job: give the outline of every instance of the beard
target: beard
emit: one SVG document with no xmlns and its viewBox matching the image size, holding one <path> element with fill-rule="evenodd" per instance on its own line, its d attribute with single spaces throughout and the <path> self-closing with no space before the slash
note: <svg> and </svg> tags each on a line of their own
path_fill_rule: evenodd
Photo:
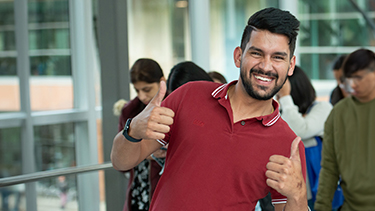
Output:
<svg viewBox="0 0 375 211">
<path fill-rule="evenodd" d="M 240 75 L 243 86 L 250 97 L 251 97 L 258 100 L 268 100 L 272 98 L 282 87 L 286 81 L 287 79 L 287 73 L 285 77 L 285 78 L 279 86 L 278 83 L 279 75 L 276 73 L 271 73 L 262 71 L 264 70 L 252 68 L 250 71 L 250 76 L 254 73 L 263 74 L 261 75 L 271 76 L 275 78 L 276 84 L 275 82 L 275 87 L 269 91 L 267 93 L 268 87 L 259 85 L 254 85 L 252 84 L 251 79 L 246 78 L 246 72 L 244 68 L 243 68 L 241 63 L 240 74 Z M 259 89 L 263 90 L 266 93 L 262 94 L 261 93 L 254 88 L 256 88 L 255 86 Z"/>
</svg>

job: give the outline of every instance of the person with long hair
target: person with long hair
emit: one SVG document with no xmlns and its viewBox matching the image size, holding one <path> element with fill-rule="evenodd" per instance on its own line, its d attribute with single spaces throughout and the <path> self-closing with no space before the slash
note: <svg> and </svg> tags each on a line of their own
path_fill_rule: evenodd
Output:
<svg viewBox="0 0 375 211">
<path fill-rule="evenodd" d="M 128 102 L 122 107 L 118 127 L 118 131 L 123 131 L 127 118 L 132 118 L 141 112 L 156 94 L 160 86 L 160 82 L 165 80 L 163 72 L 159 64 L 154 60 L 147 58 L 140 58 L 134 63 L 130 69 L 130 78 L 137 95 L 135 98 Z M 140 210 L 144 211 L 149 210 L 152 195 L 160 177 L 159 173 L 161 170 L 161 166 L 150 156 L 149 156 L 136 166 L 130 170 L 130 177 L 127 190 L 127 195 L 124 206 L 124 211 L 136 211 Z M 165 150 L 159 150 L 153 155 L 161 158 L 165 157 Z"/>
<path fill-rule="evenodd" d="M 303 70 L 299 66 L 295 66 L 293 75 L 289 76 L 282 89 L 278 92 L 277 97 L 280 104 L 281 112 L 281 117 L 287 122 L 290 127 L 297 135 L 301 137 L 306 149 L 306 153 L 307 167 L 312 161 L 308 160 L 308 149 L 318 146 L 321 148 L 321 140 L 318 139 L 323 136 L 324 124 L 333 106 L 329 102 L 323 101 L 316 101 L 316 92 L 310 80 Z M 310 186 L 316 183 L 316 189 L 317 187 L 318 176 L 313 174 L 315 173 L 307 171 L 307 193 L 310 208 L 313 209 L 313 205 L 315 201 L 316 191 L 318 191 Z M 315 155 L 319 158 L 318 165 L 320 165 L 320 155 Z M 317 175 L 320 172 L 315 172 Z"/>
<path fill-rule="evenodd" d="M 206 71 L 193 62 L 189 61 L 185 61 L 177 64 L 172 68 L 168 76 L 167 83 L 167 88 L 168 92 L 171 92 L 188 82 L 195 81 L 213 81 Z"/>
</svg>

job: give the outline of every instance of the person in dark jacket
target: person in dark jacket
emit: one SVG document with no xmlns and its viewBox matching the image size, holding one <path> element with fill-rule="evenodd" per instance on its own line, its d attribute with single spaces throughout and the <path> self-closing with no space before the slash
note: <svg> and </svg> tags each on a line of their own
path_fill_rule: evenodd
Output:
<svg viewBox="0 0 375 211">
<path fill-rule="evenodd" d="M 128 118 L 132 118 L 142 111 L 158 91 L 160 83 L 160 81 L 165 81 L 163 71 L 157 62 L 148 58 L 141 58 L 134 63 L 130 70 L 131 81 L 137 93 L 137 97 L 128 102 L 123 106 L 119 120 L 118 131 L 122 131 Z M 161 166 L 150 156 L 144 160 L 137 166 L 130 170 L 130 177 L 127 192 L 127 196 L 125 202 L 123 211 L 144 211 L 148 210 L 153 192 L 160 177 L 159 173 L 161 170 Z M 159 150 L 153 155 L 160 158 L 164 158 L 166 152 L 163 150 Z"/>
</svg>

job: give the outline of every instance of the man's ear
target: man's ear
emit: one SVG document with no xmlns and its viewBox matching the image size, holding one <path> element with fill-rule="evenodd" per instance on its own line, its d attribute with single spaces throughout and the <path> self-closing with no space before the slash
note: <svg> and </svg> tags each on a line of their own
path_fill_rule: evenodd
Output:
<svg viewBox="0 0 375 211">
<path fill-rule="evenodd" d="M 296 58 L 294 55 L 290 61 L 290 66 L 288 72 L 288 76 L 289 76 L 293 75 L 296 63 Z"/>
<path fill-rule="evenodd" d="M 241 64 L 242 53 L 242 49 L 240 47 L 236 47 L 233 54 L 234 62 L 236 67 L 239 68 L 240 68 Z"/>
</svg>

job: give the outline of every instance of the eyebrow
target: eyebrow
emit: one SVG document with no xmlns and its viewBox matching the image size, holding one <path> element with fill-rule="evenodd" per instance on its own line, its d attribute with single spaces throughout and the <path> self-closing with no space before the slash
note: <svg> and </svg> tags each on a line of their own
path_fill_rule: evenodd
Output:
<svg viewBox="0 0 375 211">
<path fill-rule="evenodd" d="M 272 54 L 286 57 L 288 56 L 286 52 L 276 52 Z M 252 46 L 248 49 L 251 50 L 253 50 L 258 51 L 264 53 L 263 50 L 260 49 L 256 47 Z"/>
</svg>

